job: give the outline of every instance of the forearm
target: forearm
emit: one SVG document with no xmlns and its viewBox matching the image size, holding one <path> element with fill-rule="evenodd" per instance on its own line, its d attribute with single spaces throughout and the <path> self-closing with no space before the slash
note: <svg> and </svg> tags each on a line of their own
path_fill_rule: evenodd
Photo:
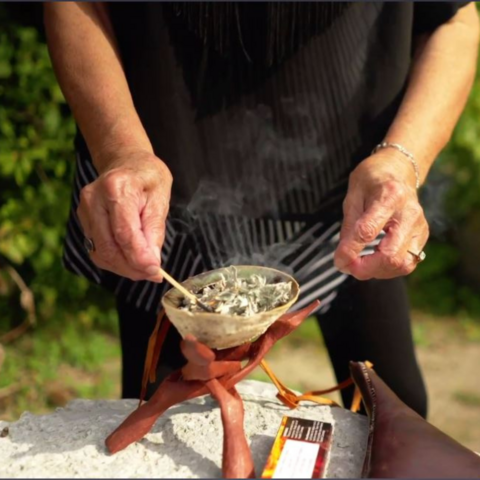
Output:
<svg viewBox="0 0 480 480">
<path fill-rule="evenodd" d="M 422 44 L 415 57 L 406 94 L 398 113 L 385 138 L 388 142 L 400 144 L 414 154 L 419 167 L 420 179 L 423 183 L 433 162 L 449 140 L 466 102 L 475 76 L 479 34 L 478 19 L 475 4 L 470 4 L 459 11 L 452 20 L 434 31 Z"/>
<path fill-rule="evenodd" d="M 100 172 L 106 168 L 117 151 L 144 150 L 152 153 L 152 147 L 135 109 L 110 25 L 106 5 L 98 3 L 70 2 L 49 2 L 44 5 L 45 25 L 50 53 L 55 71 L 60 85 L 90 149 L 95 165 Z"/>
</svg>

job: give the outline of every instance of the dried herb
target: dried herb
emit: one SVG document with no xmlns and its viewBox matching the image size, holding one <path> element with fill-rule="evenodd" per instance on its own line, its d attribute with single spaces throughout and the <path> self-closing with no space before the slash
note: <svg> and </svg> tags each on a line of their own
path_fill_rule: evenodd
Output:
<svg viewBox="0 0 480 480">
<path fill-rule="evenodd" d="M 227 315 L 248 316 L 263 312 L 269 311 L 288 302 L 291 298 L 292 286 L 291 282 L 281 282 L 267 283 L 267 278 L 256 273 L 247 278 L 239 278 L 237 270 L 233 265 L 227 270 L 226 274 L 222 274 L 219 281 L 204 288 L 195 294 L 203 303 L 213 308 L 216 313 Z M 203 312 L 200 307 L 187 299 L 185 299 L 181 309 L 193 312 Z"/>
</svg>

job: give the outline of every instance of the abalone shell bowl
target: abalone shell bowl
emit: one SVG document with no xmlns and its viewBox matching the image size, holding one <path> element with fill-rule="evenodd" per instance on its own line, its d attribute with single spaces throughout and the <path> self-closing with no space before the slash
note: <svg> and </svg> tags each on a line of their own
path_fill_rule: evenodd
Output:
<svg viewBox="0 0 480 480">
<path fill-rule="evenodd" d="M 248 316 L 229 315 L 205 312 L 190 312 L 179 308 L 182 304 L 184 297 L 182 293 L 173 287 L 162 297 L 162 304 L 169 319 L 184 339 L 187 334 L 192 334 L 201 342 L 213 349 L 224 349 L 250 342 L 262 335 L 273 323 L 291 308 L 298 298 L 300 287 L 293 277 L 281 271 L 266 267 L 256 266 L 235 266 L 239 278 L 248 278 L 252 275 L 257 274 L 266 277 L 268 283 L 291 282 L 292 286 L 290 297 L 287 303 L 269 311 Z M 186 288 L 192 292 L 197 292 L 205 287 L 221 280 L 221 274 L 227 274 L 227 268 L 220 268 L 192 277 L 181 283 Z"/>
</svg>

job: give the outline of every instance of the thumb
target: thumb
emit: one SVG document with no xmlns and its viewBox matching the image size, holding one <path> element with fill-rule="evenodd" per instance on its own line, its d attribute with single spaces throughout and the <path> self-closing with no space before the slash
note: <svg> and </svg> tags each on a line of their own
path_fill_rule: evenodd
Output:
<svg viewBox="0 0 480 480">
<path fill-rule="evenodd" d="M 394 214 L 396 209 L 394 197 L 385 197 L 381 189 L 372 193 L 365 199 L 363 195 L 354 202 L 348 201 L 345 202 L 345 220 L 340 237 L 340 241 L 335 258 L 335 264 L 339 270 L 346 272 L 350 264 L 357 259 L 359 255 L 367 245 L 374 241 L 381 232 L 389 220 Z"/>
</svg>

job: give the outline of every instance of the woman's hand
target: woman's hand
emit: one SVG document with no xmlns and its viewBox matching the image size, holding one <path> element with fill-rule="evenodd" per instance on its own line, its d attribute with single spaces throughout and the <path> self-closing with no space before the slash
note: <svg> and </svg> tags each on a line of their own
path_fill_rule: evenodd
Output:
<svg viewBox="0 0 480 480">
<path fill-rule="evenodd" d="M 161 280 L 158 272 L 166 218 L 168 210 L 172 179 L 168 168 L 153 153 L 153 148 L 136 110 L 120 58 L 118 47 L 107 5 L 102 2 L 60 2 L 53 4 L 45 3 L 45 25 L 50 53 L 59 83 L 85 139 L 100 177 L 82 190 L 78 214 L 86 237 L 93 240 L 96 249 L 91 254 L 92 259 L 99 267 L 134 280 L 146 279 Z"/>
<path fill-rule="evenodd" d="M 108 165 L 101 173 L 97 180 L 82 189 L 79 207 L 77 212 L 86 237 L 93 240 L 95 248 L 91 255 L 92 260 L 97 266 L 133 280 L 149 279 L 155 281 L 162 281 L 159 269 L 161 259 L 160 255 L 165 233 L 165 223 L 168 212 L 172 182 L 171 173 L 163 162 L 147 150 L 124 151 L 114 158 L 97 160 L 96 165 Z"/>
<path fill-rule="evenodd" d="M 414 170 L 408 159 L 396 150 L 388 148 L 379 151 L 362 162 L 351 175 L 348 192 L 344 207 L 344 222 L 342 227 L 340 243 L 335 254 L 335 265 L 342 271 L 359 279 L 380 278 L 384 279 L 408 274 L 416 268 L 417 260 L 408 250 L 416 254 L 421 252 L 428 238 L 428 226 L 416 195 Z M 480 31 L 479 18 L 475 4 L 471 3 L 458 11 L 454 17 L 434 30 L 424 35 L 411 66 L 407 90 L 394 120 L 383 140 L 402 145 L 415 154 L 418 162 L 420 181 L 424 181 L 432 164 L 448 141 L 463 109 L 475 77 Z M 361 257 L 360 253 L 366 245 L 375 239 L 382 229 L 387 232 L 375 253 Z"/>
<path fill-rule="evenodd" d="M 415 172 L 407 157 L 393 149 L 383 149 L 360 163 L 350 176 L 348 192 L 344 202 L 344 219 L 340 236 L 340 242 L 335 253 L 335 264 L 338 269 L 360 280 L 365 280 L 373 278 L 386 279 L 409 274 L 414 270 L 418 262 L 409 251 L 418 254 L 423 250 L 429 235 L 429 228 L 422 209 L 419 203 L 415 186 Z M 360 256 L 361 251 L 380 234 L 383 229 L 387 233 L 373 254 Z"/>
</svg>

